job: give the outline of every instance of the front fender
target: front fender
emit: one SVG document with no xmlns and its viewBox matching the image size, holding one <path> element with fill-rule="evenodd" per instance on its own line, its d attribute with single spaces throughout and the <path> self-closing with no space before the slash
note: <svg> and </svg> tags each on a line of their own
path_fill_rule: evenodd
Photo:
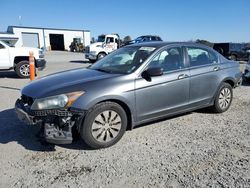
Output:
<svg viewBox="0 0 250 188">
<path fill-rule="evenodd" d="M 126 104 L 126 105 L 129 109 L 131 113 L 131 114 L 135 114 L 135 102 L 134 93 L 128 92 L 129 93 L 124 93 L 124 96 L 120 95 L 106 95 L 89 100 L 87 99 L 83 96 L 78 99 L 71 107 L 79 109 L 86 111 L 87 111 L 97 104 L 106 101 L 116 101 L 121 103 Z"/>
</svg>

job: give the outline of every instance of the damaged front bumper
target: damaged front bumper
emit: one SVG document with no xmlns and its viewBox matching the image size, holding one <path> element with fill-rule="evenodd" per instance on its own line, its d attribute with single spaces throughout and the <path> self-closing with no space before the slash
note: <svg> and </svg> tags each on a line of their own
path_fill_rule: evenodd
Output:
<svg viewBox="0 0 250 188">
<path fill-rule="evenodd" d="M 55 144 L 68 144 L 72 143 L 73 139 L 72 132 L 73 125 L 77 128 L 76 130 L 80 129 L 79 125 L 81 124 L 81 121 L 84 116 L 85 112 L 77 109 L 66 109 L 58 110 L 60 109 L 46 110 L 38 110 L 40 111 L 31 110 L 29 105 L 24 103 L 21 99 L 18 99 L 15 104 L 15 109 L 17 116 L 20 120 L 26 124 L 31 125 L 40 124 L 42 127 L 44 131 L 44 137 L 47 142 Z"/>
<path fill-rule="evenodd" d="M 29 115 L 28 111 L 30 110 L 22 103 L 20 99 L 18 99 L 15 104 L 15 109 L 18 119 L 25 123 L 25 124 L 32 125 L 37 124 L 33 121 L 34 117 L 30 115 Z"/>
</svg>

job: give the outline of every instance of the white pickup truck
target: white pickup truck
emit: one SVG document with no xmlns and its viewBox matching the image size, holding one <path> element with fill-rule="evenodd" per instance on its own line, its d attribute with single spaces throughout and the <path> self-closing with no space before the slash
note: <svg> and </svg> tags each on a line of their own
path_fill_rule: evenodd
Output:
<svg viewBox="0 0 250 188">
<path fill-rule="evenodd" d="M 34 54 L 35 62 L 35 67 L 41 70 L 45 68 L 46 62 L 44 58 L 44 52 L 38 48 L 22 47 L 17 48 L 9 46 L 9 45 L 2 41 L 0 41 L 0 71 L 3 70 L 9 70 L 13 69 L 20 78 L 25 78 L 29 77 L 29 53 L 31 50 Z"/>
</svg>

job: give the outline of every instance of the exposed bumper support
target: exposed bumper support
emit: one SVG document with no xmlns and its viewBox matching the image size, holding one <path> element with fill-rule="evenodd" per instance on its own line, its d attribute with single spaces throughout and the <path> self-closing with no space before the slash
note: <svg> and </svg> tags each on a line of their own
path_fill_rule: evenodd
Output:
<svg viewBox="0 0 250 188">
<path fill-rule="evenodd" d="M 35 124 L 34 119 L 35 118 L 27 113 L 28 110 L 26 109 L 25 108 L 24 104 L 22 103 L 20 99 L 18 99 L 15 104 L 15 110 L 19 120 L 20 120 L 25 123 L 29 125 L 33 125 Z"/>
<path fill-rule="evenodd" d="M 73 125 L 72 126 L 68 126 L 63 129 L 61 129 L 57 126 L 53 124 L 45 123 L 44 128 L 44 136 L 46 141 L 53 144 L 71 144 L 73 140 L 72 133 L 71 129 Z"/>
</svg>

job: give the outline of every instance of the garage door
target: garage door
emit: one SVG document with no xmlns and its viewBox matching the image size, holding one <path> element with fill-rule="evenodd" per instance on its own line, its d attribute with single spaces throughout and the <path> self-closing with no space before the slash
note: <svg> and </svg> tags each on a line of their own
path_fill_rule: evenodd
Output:
<svg viewBox="0 0 250 188">
<path fill-rule="evenodd" d="M 49 34 L 50 40 L 51 50 L 61 50 L 61 51 L 65 50 L 64 45 L 64 35 L 62 34 Z"/>
<path fill-rule="evenodd" d="M 23 46 L 28 47 L 33 47 L 40 48 L 38 36 L 38 33 L 22 33 L 22 36 Z"/>
</svg>

